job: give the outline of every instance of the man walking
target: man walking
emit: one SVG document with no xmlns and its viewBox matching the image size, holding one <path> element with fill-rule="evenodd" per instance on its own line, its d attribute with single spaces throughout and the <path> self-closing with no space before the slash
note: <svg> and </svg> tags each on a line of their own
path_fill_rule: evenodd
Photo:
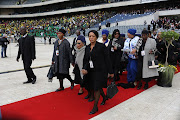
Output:
<svg viewBox="0 0 180 120">
<path fill-rule="evenodd" d="M 7 35 L 5 34 L 3 34 L 3 37 L 1 39 L 2 47 L 1 54 L 1 58 L 4 58 L 8 56 L 6 54 L 7 46 L 9 43 L 9 41 L 7 39 Z"/>
<path fill-rule="evenodd" d="M 18 40 L 19 42 L 19 49 L 16 61 L 19 62 L 20 55 L 22 57 L 24 68 L 28 81 L 27 81 L 22 84 L 30 83 L 35 84 L 36 80 L 36 77 L 33 72 L 31 67 L 32 61 L 32 60 L 36 59 L 35 53 L 36 55 L 35 48 L 35 40 L 33 36 L 29 36 L 26 31 L 26 28 L 24 27 L 23 26 L 20 30 L 21 35 L 24 35 Z"/>
</svg>

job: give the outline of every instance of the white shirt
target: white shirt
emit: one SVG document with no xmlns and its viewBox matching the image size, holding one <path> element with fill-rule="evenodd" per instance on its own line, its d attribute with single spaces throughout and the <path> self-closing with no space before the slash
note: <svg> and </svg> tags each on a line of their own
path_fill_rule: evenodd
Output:
<svg viewBox="0 0 180 120">
<path fill-rule="evenodd" d="M 99 40 L 97 41 L 104 44 L 103 39 L 101 39 Z M 109 38 L 107 43 L 105 43 L 106 48 L 109 44 L 109 40 L 110 42 Z"/>
<path fill-rule="evenodd" d="M 23 37 L 24 39 L 27 35 L 27 32 Z"/>
</svg>

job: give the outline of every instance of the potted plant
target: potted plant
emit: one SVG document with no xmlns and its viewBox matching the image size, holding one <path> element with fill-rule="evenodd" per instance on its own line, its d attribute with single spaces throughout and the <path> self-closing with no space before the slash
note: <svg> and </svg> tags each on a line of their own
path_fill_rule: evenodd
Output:
<svg viewBox="0 0 180 120">
<path fill-rule="evenodd" d="M 177 68 L 175 66 L 171 65 L 168 64 L 168 57 L 169 47 L 170 45 L 174 46 L 172 42 L 175 40 L 178 40 L 179 38 L 179 34 L 173 31 L 164 31 L 166 32 L 162 32 L 161 37 L 165 43 L 166 47 L 166 58 L 165 65 L 161 64 L 159 64 L 159 69 L 158 67 L 159 74 L 159 78 L 157 82 L 157 85 L 164 87 L 170 87 L 172 86 L 172 82 L 174 74 L 177 70 Z"/>
</svg>

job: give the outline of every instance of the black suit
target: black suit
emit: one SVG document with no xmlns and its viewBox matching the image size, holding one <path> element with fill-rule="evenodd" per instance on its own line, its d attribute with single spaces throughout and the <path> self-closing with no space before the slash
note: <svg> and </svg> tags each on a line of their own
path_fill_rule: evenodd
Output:
<svg viewBox="0 0 180 120">
<path fill-rule="evenodd" d="M 25 71 L 27 77 L 30 82 L 31 80 L 31 79 L 36 77 L 33 72 L 31 67 L 30 67 L 32 63 L 32 60 L 36 59 L 35 52 L 36 54 L 35 47 L 35 41 L 34 36 L 28 36 L 28 34 L 25 38 L 23 37 L 19 38 L 19 49 L 17 57 L 18 60 L 22 54 L 22 58 Z"/>
</svg>

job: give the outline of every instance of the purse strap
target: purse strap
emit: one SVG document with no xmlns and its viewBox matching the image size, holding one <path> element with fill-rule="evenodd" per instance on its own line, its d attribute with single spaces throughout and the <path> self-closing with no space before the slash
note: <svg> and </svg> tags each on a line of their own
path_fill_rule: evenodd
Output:
<svg viewBox="0 0 180 120">
<path fill-rule="evenodd" d="M 115 82 L 113 78 L 111 77 L 109 77 L 108 82 L 108 86 L 113 82 Z"/>
</svg>

